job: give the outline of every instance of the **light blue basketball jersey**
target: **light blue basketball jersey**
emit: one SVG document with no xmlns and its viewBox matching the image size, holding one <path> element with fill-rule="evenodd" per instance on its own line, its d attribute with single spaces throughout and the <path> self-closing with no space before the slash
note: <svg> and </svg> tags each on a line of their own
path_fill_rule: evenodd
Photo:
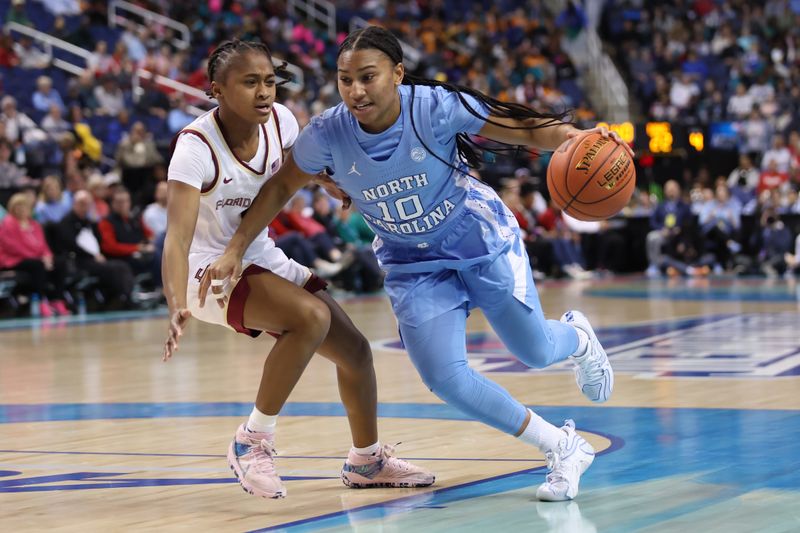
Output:
<svg viewBox="0 0 800 533">
<path fill-rule="evenodd" d="M 470 114 L 462 113 L 443 127 L 447 135 L 442 135 L 442 96 L 453 95 L 442 88 L 416 86 L 412 102 L 410 86 L 400 86 L 401 116 L 385 134 L 398 136 L 396 149 L 384 160 L 375 160 L 358 142 L 365 134 L 343 103 L 315 117 L 299 136 L 294 149 L 294 159 L 303 171 L 314 174 L 326 168 L 332 178 L 351 198 L 377 236 L 373 248 L 382 267 L 387 271 L 386 288 L 399 319 L 417 323 L 463 302 L 480 305 L 455 279 L 446 281 L 441 274 L 489 264 L 502 255 L 508 255 L 502 283 L 520 301 L 528 303 L 532 287 L 528 286 L 529 265 L 515 217 L 490 187 L 462 172 L 456 171 L 429 153 L 412 128 L 410 114 L 414 113 L 414 125 L 425 145 L 442 159 L 463 168 L 458 158 L 455 135 L 461 132 L 476 133 L 484 122 L 478 118 L 465 122 L 459 118 Z M 467 97 L 479 114 L 486 116 L 489 112 L 473 98 Z M 416 304 L 411 304 L 409 290 L 415 293 Z"/>
</svg>

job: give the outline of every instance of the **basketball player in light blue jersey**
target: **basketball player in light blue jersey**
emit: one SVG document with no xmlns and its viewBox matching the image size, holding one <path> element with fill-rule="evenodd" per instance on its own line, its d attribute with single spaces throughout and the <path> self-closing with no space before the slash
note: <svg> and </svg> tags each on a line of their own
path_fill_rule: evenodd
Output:
<svg viewBox="0 0 800 533">
<path fill-rule="evenodd" d="M 508 349 L 527 366 L 541 368 L 572 357 L 579 389 L 592 401 L 607 401 L 613 388 L 613 373 L 607 357 L 587 319 L 578 311 L 567 311 L 559 321 L 545 319 L 534 284 L 530 265 L 515 218 L 493 190 L 466 173 L 479 159 L 467 136 L 474 133 L 509 145 L 525 145 L 551 151 L 580 131 L 562 121 L 563 115 L 541 114 L 523 105 L 501 102 L 472 89 L 413 77 L 405 73 L 399 41 L 383 28 L 369 27 L 351 33 L 341 45 L 338 58 L 338 86 L 343 102 L 315 118 L 300 134 L 282 169 L 263 186 L 223 255 L 208 268 L 199 291 L 203 299 L 213 280 L 240 276 L 243 251 L 297 190 L 325 170 L 347 201 L 352 201 L 377 235 L 373 246 L 386 275 L 385 285 L 396 316 L 404 345 L 426 385 L 440 398 L 474 418 L 538 447 L 546 455 L 549 473 L 537 492 L 538 499 L 556 501 L 572 499 L 577 495 L 580 477 L 594 459 L 594 449 L 577 433 L 571 419 L 558 429 L 515 400 L 505 389 L 469 368 L 466 356 L 466 319 L 471 308 L 480 308 Z M 614 133 L 611 138 L 623 144 Z"/>
</svg>

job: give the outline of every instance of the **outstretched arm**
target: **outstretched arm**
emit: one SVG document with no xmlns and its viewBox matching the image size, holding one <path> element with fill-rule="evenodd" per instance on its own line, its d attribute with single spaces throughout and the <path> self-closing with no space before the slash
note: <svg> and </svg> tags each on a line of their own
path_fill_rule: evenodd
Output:
<svg viewBox="0 0 800 533">
<path fill-rule="evenodd" d="M 240 224 L 227 246 L 224 254 L 205 270 L 199 288 L 199 304 L 203 306 L 212 280 L 223 280 L 229 277 L 236 279 L 241 275 L 242 260 L 245 252 L 252 242 L 268 225 L 295 193 L 314 178 L 314 175 L 303 172 L 294 161 L 293 156 L 290 152 L 280 170 L 265 183 L 244 215 Z"/>
<path fill-rule="evenodd" d="M 187 307 L 188 261 L 189 248 L 192 242 L 199 210 L 200 190 L 184 183 L 172 180 L 168 184 L 168 215 L 169 223 L 166 234 L 162 259 L 162 273 L 164 293 L 169 307 L 170 317 L 170 324 L 164 350 L 163 359 L 168 360 L 178 348 L 178 341 L 191 314 Z"/>
<path fill-rule="evenodd" d="M 533 129 L 529 128 L 548 123 L 550 119 L 531 119 L 523 120 L 491 116 L 490 119 L 494 124 L 486 122 L 478 134 L 484 137 L 510 145 L 525 146 L 536 148 L 546 151 L 554 151 L 569 138 L 587 132 L 596 132 L 608 137 L 627 148 L 632 157 L 634 151 L 614 132 L 610 132 L 605 128 L 595 128 L 588 130 L 581 130 L 568 123 L 556 123 Z"/>
</svg>

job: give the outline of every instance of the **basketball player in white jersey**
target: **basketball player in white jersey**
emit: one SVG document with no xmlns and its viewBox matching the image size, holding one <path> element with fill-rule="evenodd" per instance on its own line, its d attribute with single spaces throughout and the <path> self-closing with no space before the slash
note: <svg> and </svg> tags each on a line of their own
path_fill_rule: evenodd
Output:
<svg viewBox="0 0 800 533">
<path fill-rule="evenodd" d="M 245 255 L 242 277 L 213 284 L 213 299 L 206 303 L 198 299 L 198 288 L 204 269 L 221 255 L 253 198 L 283 162 L 284 151 L 294 143 L 300 128 L 288 108 L 276 103 L 276 75 L 269 50 L 264 44 L 234 40 L 221 44 L 209 57 L 208 74 L 211 85 L 210 94 L 220 105 L 180 131 L 169 168 L 168 226 L 162 263 L 164 286 L 170 309 L 170 325 L 163 358 L 167 361 L 178 348 L 178 341 L 190 316 L 255 337 L 265 330 L 278 337 L 266 360 L 255 403 L 248 421 L 239 427 L 228 451 L 228 461 L 245 491 L 270 499 L 286 496 L 286 490 L 275 468 L 273 447 L 277 416 L 313 354 L 318 352 L 336 364 L 340 394 L 348 415 L 354 445 L 342 469 L 342 480 L 349 487 L 419 487 L 434 483 L 433 474 L 393 456 L 391 447 L 379 444 L 377 433 L 377 400 L 375 376 L 369 343 L 325 290 L 325 283 L 311 273 L 309 269 L 287 258 L 268 236 L 266 229 L 252 242 Z"/>
</svg>

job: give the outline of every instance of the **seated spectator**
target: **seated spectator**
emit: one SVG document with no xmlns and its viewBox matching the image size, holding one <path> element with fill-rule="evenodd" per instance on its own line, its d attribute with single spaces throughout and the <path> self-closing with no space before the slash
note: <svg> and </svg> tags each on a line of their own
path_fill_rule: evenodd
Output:
<svg viewBox="0 0 800 533">
<path fill-rule="evenodd" d="M 12 145 L 4 139 L 0 139 L 0 189 L 17 189 L 29 184 L 33 184 L 33 180 L 27 175 L 27 170 L 23 167 L 19 166 L 11 160 L 12 152 Z"/>
<path fill-rule="evenodd" d="M 167 116 L 167 126 L 170 134 L 175 134 L 193 121 L 197 117 L 189 112 L 187 109 L 187 104 L 182 93 L 175 93 L 169 98 L 170 110 Z"/>
<path fill-rule="evenodd" d="M 145 208 L 142 216 L 142 220 L 145 226 L 156 236 L 160 236 L 166 232 L 167 222 L 167 193 L 168 189 L 166 181 L 161 181 L 156 185 L 155 194 L 155 201 Z"/>
<path fill-rule="evenodd" d="M 790 267 L 787 261 L 787 254 L 792 252 L 793 243 L 791 231 L 785 226 L 776 210 L 772 209 L 765 209 L 761 217 L 759 230 L 755 236 L 759 241 L 757 260 L 761 270 L 768 278 L 775 278 L 790 271 Z"/>
<path fill-rule="evenodd" d="M 9 35 L 0 34 L 0 67 L 6 68 L 18 66 L 19 60 L 14 49 L 14 44 L 13 37 Z"/>
<path fill-rule="evenodd" d="M 76 268 L 98 278 L 99 287 L 104 297 L 107 309 L 121 309 L 130 307 L 134 278 L 130 265 L 121 260 L 107 259 L 101 252 L 95 225 L 89 217 L 94 202 L 91 195 L 86 189 L 75 192 L 72 209 L 54 229 L 53 251 L 57 257 L 62 257 L 65 262 L 69 261 Z"/>
<path fill-rule="evenodd" d="M 788 173 L 792 159 L 791 152 L 786 146 L 784 136 L 779 134 L 774 136 L 772 140 L 772 145 L 770 149 L 765 152 L 762 158 L 761 165 L 762 169 L 769 169 L 774 160 L 777 172 L 784 173 Z"/>
<path fill-rule="evenodd" d="M 743 83 L 739 83 L 736 87 L 736 93 L 729 99 L 727 109 L 729 115 L 735 119 L 742 120 L 750 114 L 753 108 L 754 103 L 751 95 L 747 93 L 747 86 Z"/>
<path fill-rule="evenodd" d="M 52 79 L 48 76 L 40 76 L 36 82 L 37 88 L 32 97 L 32 104 L 35 109 L 41 112 L 48 112 L 52 106 L 56 106 L 63 112 L 65 108 L 61 95 L 53 87 Z"/>
<path fill-rule="evenodd" d="M 72 206 L 72 194 L 68 191 L 64 191 L 60 179 L 56 176 L 51 175 L 44 178 L 42 185 L 42 189 L 34 211 L 34 215 L 37 221 L 42 225 L 59 222 L 70 210 Z"/>
<path fill-rule="evenodd" d="M 116 116 L 126 107 L 123 91 L 121 89 L 117 80 L 113 75 L 107 74 L 100 79 L 101 83 L 94 88 L 93 93 L 97 106 L 95 113 L 99 115 Z"/>
<path fill-rule="evenodd" d="M 337 248 L 331 236 L 326 232 L 325 227 L 320 224 L 311 217 L 305 214 L 306 201 L 304 196 L 297 194 L 277 217 L 284 226 L 291 230 L 297 231 L 304 235 L 312 244 L 317 254 L 323 259 L 330 262 L 337 263 L 344 259 L 342 252 Z"/>
<path fill-rule="evenodd" d="M 650 219 L 650 225 L 651 231 L 647 234 L 646 247 L 648 266 L 646 273 L 649 277 L 656 277 L 661 274 L 662 266 L 662 250 L 667 240 L 672 239 L 685 227 L 688 219 L 692 217 L 691 209 L 683 200 L 680 186 L 676 180 L 668 180 L 664 186 L 664 200 L 659 203 L 652 212 Z"/>
<path fill-rule="evenodd" d="M 88 178 L 87 188 L 92 197 L 92 206 L 89 212 L 89 217 L 92 222 L 97 223 L 108 216 L 110 212 L 110 208 L 106 200 L 108 196 L 108 188 L 104 177 L 100 173 L 95 173 Z"/>
<path fill-rule="evenodd" d="M 795 276 L 800 273 L 800 235 L 798 235 L 794 242 L 794 248 L 793 253 L 788 253 L 785 255 L 785 259 L 787 266 L 787 274 Z"/>
<path fill-rule="evenodd" d="M 157 148 L 155 143 L 142 122 L 137 121 L 133 124 L 129 133 L 117 147 L 115 159 L 120 170 L 123 185 L 128 189 L 138 205 L 144 205 L 143 197 L 151 197 L 154 185 L 154 177 L 156 166 L 163 163 L 163 159 Z"/>
<path fill-rule="evenodd" d="M 26 35 L 21 35 L 18 42 L 14 46 L 14 51 L 19 60 L 18 67 L 24 69 L 43 69 L 48 67 L 52 59 L 51 56 L 40 49 L 35 45 L 32 38 Z"/>
<path fill-rule="evenodd" d="M 731 267 L 733 254 L 742 249 L 737 240 L 741 224 L 741 205 L 730 197 L 730 193 L 725 183 L 719 183 L 716 187 L 713 200 L 705 204 L 699 213 L 698 220 L 702 233 L 706 241 L 706 249 L 715 256 L 716 262 L 714 268 L 716 274 Z"/>
<path fill-rule="evenodd" d="M 671 277 L 685 276 L 690 277 L 704 277 L 710 273 L 710 267 L 714 262 L 714 256 L 704 251 L 705 245 L 701 234 L 696 227 L 693 219 L 690 217 L 685 219 L 679 231 L 668 234 L 656 266 L 660 271 Z"/>
<path fill-rule="evenodd" d="M 39 135 L 35 132 L 40 131 L 36 123 L 27 114 L 20 112 L 17 108 L 17 101 L 12 95 L 5 95 L 0 102 L 0 107 L 2 111 L 0 118 L 5 125 L 5 136 L 7 140 L 16 146 L 20 143 L 27 143 L 35 140 Z"/>
<path fill-rule="evenodd" d="M 769 163 L 765 169 L 761 172 L 756 192 L 759 195 L 765 191 L 777 190 L 781 190 L 785 184 L 787 184 L 789 180 L 788 174 L 785 172 L 781 172 L 778 167 L 778 161 L 773 159 L 769 161 Z"/>
<path fill-rule="evenodd" d="M 754 192 L 759 184 L 760 176 L 760 172 L 753 164 L 752 158 L 746 154 L 741 154 L 739 158 L 739 166 L 732 171 L 728 178 L 728 185 L 732 192 L 735 186 L 746 191 Z M 747 202 L 741 202 L 743 205 Z"/>
<path fill-rule="evenodd" d="M 25 0 L 12 0 L 9 8 L 5 16 L 6 22 L 14 22 L 26 26 L 33 27 L 33 23 L 28 16 L 25 10 Z"/>
<path fill-rule="evenodd" d="M 44 317 L 52 316 L 54 311 L 60 315 L 67 315 L 69 312 L 63 299 L 64 291 L 64 270 L 62 265 L 54 261 L 53 255 L 46 241 L 42 227 L 31 217 L 33 204 L 27 193 L 15 193 L 8 202 L 8 214 L 0 222 L 0 270 L 10 270 L 18 274 L 21 280 L 19 284 L 25 295 L 41 294 L 45 296 L 40 302 L 39 313 Z"/>
<path fill-rule="evenodd" d="M 58 141 L 63 133 L 69 132 L 72 128 L 69 122 L 66 121 L 63 117 L 62 108 L 55 104 L 52 104 L 49 109 L 47 115 L 42 119 L 41 126 L 42 130 L 54 141 Z"/>
<path fill-rule="evenodd" d="M 114 59 L 108 52 L 108 44 L 105 40 L 100 40 L 95 43 L 93 51 L 87 62 L 87 69 L 92 73 L 94 78 L 111 77 L 106 75 L 113 74 L 115 67 L 115 63 Z"/>
<path fill-rule="evenodd" d="M 101 252 L 108 258 L 120 259 L 128 263 L 135 274 L 152 274 L 156 284 L 159 277 L 156 271 L 159 268 L 155 265 L 154 254 L 153 233 L 136 218 L 131 216 L 131 198 L 129 192 L 123 188 L 119 188 L 113 194 L 110 215 L 99 222 L 98 227 L 100 238 Z"/>
<path fill-rule="evenodd" d="M 354 257 L 352 263 L 339 276 L 342 286 L 346 290 L 356 292 L 372 292 L 382 287 L 384 276 L 373 251 L 371 245 L 374 234 L 360 215 L 349 210 L 332 209 L 330 196 L 321 191 L 317 191 L 313 198 L 313 218 L 323 226 L 339 245 L 352 252 Z"/>
<path fill-rule="evenodd" d="M 564 221 L 561 209 L 551 200 L 550 204 L 546 210 L 538 216 L 537 222 L 543 228 L 545 237 L 552 243 L 554 259 L 560 270 L 568 276 L 575 279 L 588 279 L 592 277 L 592 273 L 585 270 L 584 265 L 584 258 L 580 246 L 580 236 L 570 230 Z"/>
</svg>

